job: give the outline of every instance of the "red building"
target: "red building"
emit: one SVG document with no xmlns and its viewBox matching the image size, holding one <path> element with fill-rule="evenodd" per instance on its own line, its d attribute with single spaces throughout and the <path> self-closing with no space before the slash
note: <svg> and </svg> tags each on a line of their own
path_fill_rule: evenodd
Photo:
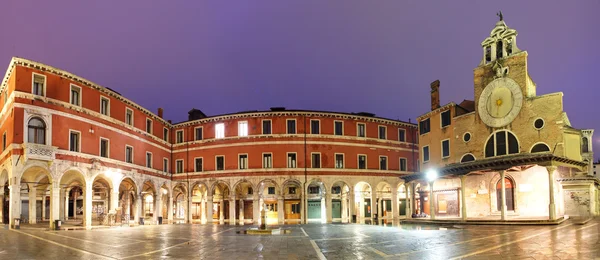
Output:
<svg viewBox="0 0 600 260">
<path fill-rule="evenodd" d="M 349 222 L 354 214 L 360 222 L 378 216 L 387 220 L 404 215 L 405 191 L 400 176 L 416 171 L 418 154 L 415 124 L 382 118 L 366 113 L 343 113 L 272 108 L 268 111 L 251 111 L 210 117 L 195 109 L 189 111 L 189 121 L 173 124 L 162 118 L 162 109 L 154 114 L 114 91 L 62 70 L 21 58 L 13 58 L 0 87 L 2 148 L 0 159 L 0 184 L 3 222 L 14 225 L 17 218 L 24 223 L 61 220 L 68 224 L 82 224 L 87 227 L 116 223 L 163 222 L 185 222 L 242 224 L 259 222 L 259 211 L 265 209 L 268 223 L 303 223 L 309 221 L 332 222 Z"/>
</svg>

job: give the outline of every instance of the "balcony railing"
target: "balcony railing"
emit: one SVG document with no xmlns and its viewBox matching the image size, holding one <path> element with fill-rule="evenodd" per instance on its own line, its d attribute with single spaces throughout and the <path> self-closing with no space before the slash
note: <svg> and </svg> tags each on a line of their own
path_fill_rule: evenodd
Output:
<svg viewBox="0 0 600 260">
<path fill-rule="evenodd" d="M 24 153 L 25 159 L 33 159 L 47 161 L 53 161 L 55 158 L 56 151 L 56 147 L 41 144 L 29 143 L 23 143 Z"/>
</svg>

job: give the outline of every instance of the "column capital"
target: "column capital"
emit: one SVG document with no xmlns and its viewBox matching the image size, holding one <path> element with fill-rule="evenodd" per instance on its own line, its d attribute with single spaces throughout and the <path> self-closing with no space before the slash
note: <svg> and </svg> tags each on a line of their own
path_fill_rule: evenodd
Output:
<svg viewBox="0 0 600 260">
<path fill-rule="evenodd" d="M 549 174 L 550 174 L 554 173 L 557 169 L 559 167 L 552 165 L 550 166 L 545 166 L 545 167 Z"/>
</svg>

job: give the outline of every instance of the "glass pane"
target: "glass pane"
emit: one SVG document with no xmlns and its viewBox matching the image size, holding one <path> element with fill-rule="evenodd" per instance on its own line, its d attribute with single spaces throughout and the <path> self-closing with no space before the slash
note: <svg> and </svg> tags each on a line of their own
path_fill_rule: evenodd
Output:
<svg viewBox="0 0 600 260">
<path fill-rule="evenodd" d="M 507 132 L 504 131 L 496 133 L 496 156 L 506 155 L 507 154 L 506 145 L 506 133 Z"/>
</svg>

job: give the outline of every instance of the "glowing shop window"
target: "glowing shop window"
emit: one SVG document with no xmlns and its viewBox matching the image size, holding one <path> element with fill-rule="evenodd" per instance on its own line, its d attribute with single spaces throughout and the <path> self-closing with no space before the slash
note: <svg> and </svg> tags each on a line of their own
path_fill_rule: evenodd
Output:
<svg viewBox="0 0 600 260">
<path fill-rule="evenodd" d="M 215 138 L 223 138 L 225 137 L 224 128 L 224 123 L 219 123 L 215 125 Z"/>
</svg>

